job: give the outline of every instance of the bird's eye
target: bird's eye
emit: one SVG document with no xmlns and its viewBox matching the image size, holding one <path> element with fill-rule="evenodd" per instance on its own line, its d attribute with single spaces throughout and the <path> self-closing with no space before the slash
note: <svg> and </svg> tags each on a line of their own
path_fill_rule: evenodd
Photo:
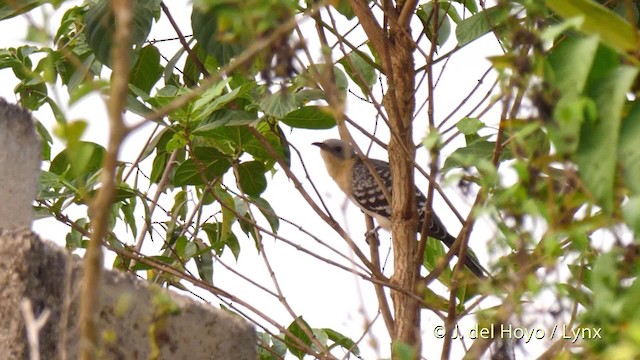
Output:
<svg viewBox="0 0 640 360">
<path fill-rule="evenodd" d="M 341 152 L 342 148 L 341 150 L 341 146 L 337 145 L 339 146 L 335 146 L 334 149 L 336 152 Z"/>
</svg>

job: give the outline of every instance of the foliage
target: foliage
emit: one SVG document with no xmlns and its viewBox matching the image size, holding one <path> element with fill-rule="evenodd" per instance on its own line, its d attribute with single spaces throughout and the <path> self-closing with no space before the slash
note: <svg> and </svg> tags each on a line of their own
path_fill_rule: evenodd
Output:
<svg viewBox="0 0 640 360">
<path fill-rule="evenodd" d="M 488 244 L 492 277 L 485 282 L 472 279 L 451 266 L 438 269 L 447 251 L 439 242 L 424 239 L 419 266 L 437 275 L 437 283 L 421 282 L 404 293 L 419 291 L 420 308 L 454 322 L 475 311 L 480 322 L 512 322 L 531 328 L 601 329 L 602 338 L 584 338 L 576 344 L 556 337 L 558 344 L 538 351 L 561 358 L 638 357 L 640 353 L 638 294 L 638 234 L 640 230 L 640 146 L 640 105 L 637 100 L 640 57 L 638 4 L 630 1 L 559 0 L 501 1 L 491 8 L 478 1 L 422 1 L 409 12 L 416 50 L 411 55 L 417 66 L 403 69 L 420 82 L 401 98 L 420 106 L 411 115 L 415 130 L 429 121 L 422 145 L 442 166 L 430 168 L 475 200 L 463 214 L 463 234 L 481 226 L 479 219 L 488 220 L 496 230 Z M 131 133 L 149 124 L 156 126 L 134 161 L 117 163 L 117 192 L 108 213 L 109 233 L 103 244 L 115 254 L 114 268 L 147 275 L 148 280 L 182 289 L 189 283 L 217 290 L 213 275 L 225 254 L 238 260 L 254 247 L 267 261 L 265 235 L 279 239 L 324 262 L 370 280 L 387 297 L 393 285 L 375 258 L 343 257 L 338 263 L 281 234 L 281 224 L 296 226 L 296 237 L 324 241 L 295 222 L 276 213 L 278 199 L 267 196 L 275 172 L 284 172 L 310 207 L 340 235 L 356 254 L 364 239 L 351 240 L 333 218 L 327 216 L 299 180 L 308 176 L 296 165 L 295 133 L 339 128 L 341 134 L 361 132 L 370 139 L 395 137 L 393 126 L 381 131 L 373 120 L 344 116 L 344 102 L 366 102 L 388 126 L 394 121 L 389 98 L 396 69 L 387 62 L 401 53 L 381 53 L 376 44 L 395 36 L 392 30 L 373 39 L 369 27 L 372 23 L 351 1 L 194 1 L 190 22 L 174 30 L 183 42 L 175 53 L 168 53 L 150 35 L 160 19 L 170 16 L 174 4 L 134 0 L 126 111 L 141 120 L 127 129 Z M 108 1 L 98 0 L 75 6 L 59 1 L 0 2 L 0 19 L 9 19 L 41 8 L 64 13 L 55 34 L 30 23 L 30 43 L 0 50 L 0 69 L 12 69 L 16 83 L 14 91 L 23 108 L 48 111 L 57 123 L 55 129 L 37 126 L 44 141 L 42 174 L 36 208 L 39 218 L 51 217 L 68 226 L 67 248 L 71 251 L 86 247 L 93 220 L 87 208 L 100 187 L 106 148 L 85 138 L 88 120 L 68 119 L 65 107 L 84 100 L 92 93 L 107 94 L 111 86 L 113 36 L 117 24 Z M 263 328 L 258 342 L 260 359 L 361 356 L 360 334 L 343 334 L 325 324 L 310 324 L 291 310 L 283 293 L 274 295 L 291 313 L 290 324 L 247 316 Z M 447 73 L 446 63 L 460 52 L 490 37 L 503 51 L 489 58 L 496 83 L 466 115 L 457 111 L 468 101 L 460 97 L 459 106 L 444 119 L 436 112 L 437 74 Z M 400 342 L 388 325 L 394 359 L 415 358 L 421 344 Z M 500 305 L 479 311 L 480 295 L 487 295 Z M 316 24 L 316 35 L 299 30 L 304 18 Z M 68 104 L 58 104 L 53 87 L 68 93 Z M 529 303 L 544 302 L 544 317 L 537 317 Z M 181 277 L 158 270 L 160 264 L 177 269 Z M 383 5 L 371 1 L 380 25 Z M 150 250 L 147 239 L 160 239 L 160 246 Z M 229 298 L 219 303 L 240 313 Z M 391 312 L 385 302 L 379 303 L 380 313 Z M 245 303 L 260 309 L 256 299 L 244 299 Z M 399 17 L 407 2 L 397 1 Z M 436 339 L 424 337 L 424 349 Z M 137 252 L 147 261 L 133 261 Z M 460 79 L 473 85 L 478 79 Z"/>
</svg>

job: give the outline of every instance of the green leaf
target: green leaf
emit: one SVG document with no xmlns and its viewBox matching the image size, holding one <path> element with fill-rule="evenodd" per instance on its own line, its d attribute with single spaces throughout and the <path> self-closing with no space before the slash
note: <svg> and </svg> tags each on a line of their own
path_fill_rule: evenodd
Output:
<svg viewBox="0 0 640 360">
<path fill-rule="evenodd" d="M 359 356 L 360 352 L 358 347 L 356 343 L 350 338 L 332 329 L 328 328 L 321 329 L 327 334 L 328 338 L 336 344 L 340 346 L 354 355 Z"/>
<path fill-rule="evenodd" d="M 500 25 L 509 15 L 508 9 L 499 6 L 489 8 L 461 21 L 456 28 L 456 35 L 459 45 L 463 46 L 479 38 Z"/>
<path fill-rule="evenodd" d="M 126 183 L 122 183 L 116 187 L 116 191 L 114 195 L 114 200 L 119 202 L 123 202 L 126 200 L 130 199 L 134 199 L 138 195 L 136 191 L 130 188 Z"/>
<path fill-rule="evenodd" d="M 295 96 L 297 100 L 298 100 L 300 104 L 306 104 L 311 101 L 320 100 L 325 99 L 325 94 L 323 90 L 317 89 L 303 89 L 295 92 Z"/>
<path fill-rule="evenodd" d="M 27 12 L 37 7 L 47 3 L 57 3 L 61 0 L 56 1 L 46 0 L 23 0 L 19 1 L 0 1 L 0 20 L 8 19 Z"/>
<path fill-rule="evenodd" d="M 593 266 L 591 282 L 587 284 L 593 292 L 593 306 L 594 314 L 598 314 L 601 316 L 609 314 L 613 309 L 612 305 L 616 302 L 616 295 L 614 291 L 619 285 L 618 272 L 617 270 L 618 262 L 615 255 L 615 250 L 599 254 Z"/>
<path fill-rule="evenodd" d="M 634 195 L 640 195 L 640 169 L 640 146 L 638 146 L 638 139 L 640 139 L 640 104 L 635 102 L 631 111 L 624 119 L 621 126 L 619 146 L 618 147 L 618 156 L 622 166 L 623 178 L 626 184 Z"/>
<path fill-rule="evenodd" d="M 86 39 L 87 43 L 91 48 L 99 61 L 108 66 L 111 62 L 111 49 L 113 46 L 113 36 L 115 32 L 115 19 L 110 6 L 110 2 L 106 0 L 99 0 L 94 3 L 90 3 L 89 7 L 84 19 Z M 159 10 L 159 5 L 156 1 L 134 0 L 133 17 L 133 26 L 131 30 L 131 46 L 140 47 L 148 37 L 154 17 L 154 11 Z"/>
<path fill-rule="evenodd" d="M 222 227 L 220 230 L 220 238 L 226 245 L 228 233 L 231 233 L 231 227 L 237 218 L 236 214 L 237 210 L 234 199 L 228 192 L 219 186 L 214 187 L 214 193 L 220 204 L 221 209 L 223 217 Z M 244 215 L 244 212 L 237 212 L 241 215 Z"/>
<path fill-rule="evenodd" d="M 589 93 L 595 101 L 597 106 L 599 119 L 595 122 L 588 122 L 583 125 L 580 137 L 580 142 L 576 156 L 576 161 L 579 166 L 581 177 L 589 191 L 593 194 L 604 211 L 609 214 L 613 211 L 613 202 L 616 165 L 616 157 L 623 105 L 626 99 L 626 94 L 631 88 L 638 73 L 638 69 L 630 66 L 620 66 L 596 82 L 590 85 Z"/>
<path fill-rule="evenodd" d="M 126 109 L 131 111 L 133 113 L 142 117 L 145 117 L 153 111 L 144 104 L 133 95 L 130 92 L 127 96 L 127 102 Z M 130 88 L 132 87 L 130 84 Z"/>
<path fill-rule="evenodd" d="M 264 198 L 253 197 L 251 200 L 258 208 L 268 222 L 273 232 L 277 233 L 279 226 L 279 218 L 267 200 L 263 199 Z"/>
<path fill-rule="evenodd" d="M 194 257 L 195 262 L 198 270 L 198 273 L 201 279 L 211 284 L 213 283 L 213 256 L 209 247 L 206 246 L 203 241 L 199 239 L 195 239 L 194 242 L 198 249 L 198 251 Z"/>
<path fill-rule="evenodd" d="M 72 251 L 79 248 L 83 248 L 83 234 L 74 227 L 72 227 L 71 232 L 66 235 L 66 241 L 65 246 L 68 250 Z M 83 218 L 79 218 L 74 223 L 80 227 L 84 229 L 88 229 L 87 223 L 87 219 Z"/>
<path fill-rule="evenodd" d="M 159 255 L 155 256 L 150 256 L 149 258 L 153 259 L 155 261 L 166 264 L 171 265 L 173 264 L 174 260 L 173 258 L 166 256 L 162 256 Z M 130 270 L 135 271 L 141 271 L 150 270 L 154 269 L 153 266 L 141 263 L 142 262 L 137 262 L 134 266 L 130 268 Z"/>
<path fill-rule="evenodd" d="M 263 332 L 257 332 L 259 338 L 260 344 L 258 347 L 258 360 L 275 360 L 284 359 L 287 351 L 285 344 L 278 338 L 267 333 Z"/>
<path fill-rule="evenodd" d="M 445 173 L 453 168 L 477 166 L 481 159 L 487 161 L 492 160 L 495 149 L 495 142 L 492 142 L 480 139 L 465 147 L 456 149 L 445 161 L 442 168 L 442 172 Z M 508 149 L 504 148 L 500 158 L 502 160 L 509 159 L 513 156 Z"/>
<path fill-rule="evenodd" d="M 271 94 L 266 94 L 260 101 L 259 105 L 262 111 L 266 114 L 274 117 L 278 119 L 281 119 L 290 112 L 298 108 L 299 108 L 300 104 L 297 98 L 290 93 L 282 91 L 277 93 Z"/>
<path fill-rule="evenodd" d="M 184 236 L 180 236 L 176 239 L 172 239 L 167 243 L 173 243 L 173 249 L 180 259 L 184 260 L 188 260 L 189 257 L 187 253 L 187 246 L 189 242 L 189 240 Z"/>
<path fill-rule="evenodd" d="M 578 94 L 582 92 L 587 82 L 599 44 L 599 39 L 594 36 L 586 38 L 570 38 L 566 39 L 561 43 L 549 54 L 548 59 L 550 65 L 553 72 L 551 76 L 552 82 L 563 95 L 572 94 Z"/>
<path fill-rule="evenodd" d="M 174 74 L 174 70 L 178 67 L 178 63 L 182 60 L 184 55 L 186 51 L 183 47 L 179 47 L 172 57 L 168 61 L 164 68 L 163 75 L 165 85 L 169 85 L 178 86 L 180 85 L 178 81 L 175 81 L 176 76 Z M 193 84 L 185 79 L 185 83 L 189 88 L 193 87 Z M 193 50 L 194 52 L 196 47 L 200 47 L 197 43 Z M 187 58 L 191 58 L 190 56 Z"/>
<path fill-rule="evenodd" d="M 289 113 L 281 120 L 286 124 L 292 127 L 310 129 L 329 129 L 337 125 L 335 119 L 331 113 L 331 109 L 327 106 L 306 106 Z"/>
<path fill-rule="evenodd" d="M 223 175 L 231 166 L 231 162 L 228 157 L 213 148 L 195 148 L 194 152 L 202 167 L 204 167 L 204 176 L 208 182 Z M 187 159 L 177 167 L 174 175 L 173 184 L 178 187 L 188 185 L 203 185 L 203 178 L 194 159 Z"/>
<path fill-rule="evenodd" d="M 175 130 L 169 127 L 166 127 L 161 129 L 147 145 L 144 150 L 142 154 L 142 159 L 145 159 L 149 156 L 155 151 L 159 154 L 166 153 L 166 144 L 172 137 Z"/>
<path fill-rule="evenodd" d="M 579 143 L 582 124 L 586 121 L 591 121 L 597 118 L 597 109 L 593 100 L 585 96 L 576 97 L 571 95 L 571 93 L 567 93 L 558 100 L 553 112 L 554 124 L 548 127 L 549 137 L 553 142 L 556 148 L 557 153 L 561 155 L 568 155 L 573 154 L 577 151 Z"/>
<path fill-rule="evenodd" d="M 363 94 L 367 95 L 370 94 L 372 86 L 376 83 L 377 78 L 375 68 L 371 65 L 373 61 L 366 53 L 353 51 L 339 61 L 346 71 L 347 75 L 362 89 Z"/>
<path fill-rule="evenodd" d="M 410 360 L 416 358 L 415 350 L 412 346 L 404 343 L 398 342 L 394 342 L 392 345 L 392 351 L 394 355 L 394 359 L 403 360 Z"/>
<path fill-rule="evenodd" d="M 475 0 L 452 0 L 455 2 L 462 4 L 468 10 L 473 14 L 477 13 L 478 9 L 477 5 Z"/>
<path fill-rule="evenodd" d="M 129 201 L 124 201 L 122 205 L 121 210 L 124 216 L 124 221 L 126 225 L 130 228 L 133 236 L 135 237 L 137 234 L 137 226 L 134 213 L 136 205 L 136 197 L 131 197 Z"/>
<path fill-rule="evenodd" d="M 424 290 L 423 299 L 426 304 L 429 304 L 429 309 L 437 309 L 441 311 L 447 311 L 449 305 L 449 301 L 443 297 L 439 295 L 429 288 L 425 286 Z M 448 266 L 447 268 L 444 268 L 449 271 L 448 278 L 450 282 L 451 270 Z M 442 278 L 442 274 L 440 277 Z"/>
<path fill-rule="evenodd" d="M 581 28 L 585 33 L 598 35 L 604 43 L 616 49 L 617 51 L 625 53 L 636 50 L 640 47 L 640 40 L 637 31 L 634 26 L 629 23 L 614 12 L 602 5 L 590 0 L 554 0 L 546 2 L 547 7 L 565 19 L 576 17 L 583 17 L 584 19 Z"/>
<path fill-rule="evenodd" d="M 524 151 L 524 155 L 530 158 L 536 158 L 544 154 L 548 154 L 550 150 L 549 138 L 546 132 L 542 130 L 542 124 L 538 122 L 523 121 L 525 122 L 514 122 L 513 126 L 511 130 L 512 134 L 512 138 L 519 147 Z"/>
<path fill-rule="evenodd" d="M 422 144 L 425 148 L 429 150 L 442 146 L 442 134 L 436 129 L 431 129 L 427 134 L 422 140 Z"/>
<path fill-rule="evenodd" d="M 63 176 L 66 180 L 72 180 L 80 178 L 85 180 L 94 175 L 101 168 L 103 159 L 106 151 L 102 146 L 94 143 L 81 141 L 72 150 L 68 148 L 59 153 L 51 162 L 49 170 L 53 173 Z"/>
<path fill-rule="evenodd" d="M 234 257 L 237 261 L 239 258 L 240 253 L 241 249 L 238 239 L 234 233 L 233 232 L 229 232 L 225 240 L 225 244 L 231 251 L 234 256 Z"/>
<path fill-rule="evenodd" d="M 203 64 L 206 63 L 207 55 L 205 51 L 201 47 L 199 43 L 196 43 L 192 49 L 192 53 L 197 55 L 195 60 L 193 56 L 187 56 L 184 65 L 182 74 L 185 85 L 189 87 L 193 87 L 197 86 L 202 74 L 199 67 L 196 62 L 197 61 Z M 177 58 L 182 60 L 182 54 Z"/>
<path fill-rule="evenodd" d="M 453 6 L 452 1 L 447 0 L 439 0 L 440 4 L 440 9 L 446 12 L 446 13 L 453 22 L 457 24 L 462 21 L 462 18 L 457 11 L 455 6 Z M 473 3 L 473 1 L 469 1 L 469 3 Z M 456 1 L 454 0 L 453 0 L 454 3 Z"/>
<path fill-rule="evenodd" d="M 14 90 L 16 94 L 18 94 L 20 98 L 20 102 L 21 106 L 30 110 L 34 111 L 39 109 L 42 105 L 46 103 L 48 97 L 46 84 L 41 83 L 34 85 L 28 85 L 24 82 L 21 82 Z"/>
<path fill-rule="evenodd" d="M 351 7 L 348 0 L 338 0 L 337 3 L 333 0 L 332 4 L 336 9 L 338 12 L 344 16 L 349 20 L 351 20 L 356 17 L 355 13 Z"/>
<path fill-rule="evenodd" d="M 245 144 L 253 137 L 247 126 L 221 126 L 205 131 L 206 136 L 194 136 L 192 140 L 195 146 L 212 147 L 223 153 L 235 158 L 243 152 Z"/>
<path fill-rule="evenodd" d="M 433 15 L 434 7 L 434 2 L 429 2 L 418 7 L 416 14 L 423 24 L 424 32 L 429 40 L 431 41 L 435 38 L 436 40 L 436 45 L 440 46 L 446 42 L 451 33 L 451 26 L 447 11 L 443 7 L 451 8 L 450 3 L 444 2 L 439 2 L 437 22 L 437 36 L 434 38 L 433 34 L 435 19 Z"/>
<path fill-rule="evenodd" d="M 239 97 L 243 96 L 255 87 L 255 84 L 247 84 L 236 88 L 224 94 L 211 99 L 206 102 L 206 106 L 194 109 L 194 121 L 199 121 L 207 117 L 216 111 L 222 109 L 225 105 Z M 198 102 L 202 100 L 200 99 L 196 102 L 196 106 L 199 106 Z"/>
<path fill-rule="evenodd" d="M 36 124 L 36 130 L 38 134 L 42 140 L 42 160 L 46 161 L 50 160 L 51 152 L 51 147 L 53 140 L 49 132 L 46 128 L 40 121 L 36 121 L 35 126 Z"/>
<path fill-rule="evenodd" d="M 219 13 L 224 10 L 224 6 L 213 6 L 206 12 L 202 11 L 199 7 L 194 6 L 192 11 L 191 20 L 193 34 L 201 47 L 208 54 L 214 57 L 220 65 L 225 65 L 234 57 L 243 51 L 243 47 L 236 42 L 224 42 L 220 40 L 220 33 L 224 26 L 219 24 Z"/>
<path fill-rule="evenodd" d="M 101 69 L 102 65 L 96 60 L 96 56 L 90 53 L 81 58 L 82 60 L 82 66 L 75 66 L 75 64 L 68 63 L 65 72 L 61 73 L 61 77 L 69 89 L 71 94 L 76 88 L 82 84 L 86 84 L 87 80 L 93 80 L 95 73 L 98 73 Z M 88 68 L 90 72 L 86 72 Z M 88 49 L 87 52 L 91 52 Z"/>
<path fill-rule="evenodd" d="M 311 347 L 311 338 L 306 334 L 308 333 L 311 334 L 312 330 L 308 323 L 300 316 L 293 321 L 288 327 L 287 330 L 296 338 L 301 341 L 306 345 Z M 291 335 L 287 334 L 285 337 L 285 342 L 290 352 L 295 356 L 301 359 L 305 356 L 306 352 L 296 347 L 296 343 L 294 339 Z M 299 321 L 302 325 L 298 324 Z M 304 330 L 302 329 L 306 329 L 307 333 Z"/>
<path fill-rule="evenodd" d="M 181 131 L 182 132 L 174 133 L 170 140 L 166 143 L 166 146 L 165 151 L 168 152 L 172 152 L 178 150 L 183 149 L 186 147 L 187 143 L 186 135 Z"/>
<path fill-rule="evenodd" d="M 485 124 L 477 118 L 472 118 L 466 117 L 457 122 L 456 126 L 461 133 L 465 135 L 471 135 L 476 134 L 481 129 L 485 127 Z"/>
<path fill-rule="evenodd" d="M 266 189 L 267 183 L 266 178 L 264 174 L 266 170 L 262 162 L 254 161 L 240 163 L 237 168 L 237 177 L 241 190 L 248 195 L 258 197 Z"/>
<path fill-rule="evenodd" d="M 324 79 L 329 79 L 330 77 L 329 71 L 332 71 L 335 79 L 335 85 L 340 95 L 344 95 L 348 89 L 349 83 L 346 75 L 340 68 L 334 65 L 328 66 L 322 62 L 318 64 L 315 64 L 307 68 L 296 80 L 300 84 L 313 84 L 317 83 L 317 78 Z"/>
<path fill-rule="evenodd" d="M 423 260 L 423 265 L 428 271 L 432 271 L 438 264 L 440 259 L 442 259 L 446 253 L 442 242 L 438 240 L 428 237 L 425 248 Z M 445 284 L 449 284 L 450 282 L 452 272 L 450 266 L 446 266 L 443 271 L 439 278 L 439 280 Z"/>
<path fill-rule="evenodd" d="M 155 96 L 144 100 L 148 103 L 155 109 L 159 109 L 167 105 L 177 97 L 183 95 L 187 94 L 191 91 L 183 87 L 178 88 L 178 87 L 172 85 L 168 85 L 157 90 Z M 170 118 L 185 123 L 189 121 L 191 115 L 189 111 L 189 107 L 181 107 L 170 112 Z"/>
<path fill-rule="evenodd" d="M 324 330 L 322 329 L 314 328 L 313 331 L 313 337 L 314 335 L 316 341 L 324 346 L 326 346 L 328 342 L 328 336 Z"/>
<path fill-rule="evenodd" d="M 276 161 L 267 150 L 263 146 L 260 142 L 256 137 L 252 137 L 247 141 L 243 147 L 245 151 L 253 156 L 255 160 L 263 161 L 268 164 L 272 164 Z M 278 154 L 284 159 L 286 159 L 283 148 L 280 142 L 280 139 L 277 134 L 270 130 L 265 130 L 265 132 L 261 132 L 264 137 L 274 150 Z"/>
<path fill-rule="evenodd" d="M 236 126 L 249 125 L 257 121 L 257 115 L 256 113 L 240 110 L 221 109 L 213 113 L 207 118 L 200 122 L 196 128 L 191 132 L 195 135 L 208 136 L 214 132 L 211 131 L 224 126 Z"/>
<path fill-rule="evenodd" d="M 169 158 L 169 154 L 165 152 L 159 154 L 153 159 L 152 168 L 149 181 L 157 184 L 160 180 L 165 170 L 167 162 Z"/>
<path fill-rule="evenodd" d="M 339 67 L 333 66 L 333 71 L 335 79 L 336 86 L 338 90 L 342 93 L 346 93 L 349 84 L 348 83 L 347 77 L 343 71 Z M 328 71 L 328 67 L 323 64 L 318 64 L 317 67 L 321 74 L 324 72 Z"/>
<path fill-rule="evenodd" d="M 154 45 L 147 45 L 141 50 L 136 62 L 130 74 L 130 84 L 150 94 L 152 88 L 158 81 L 161 77 L 163 72 L 163 68 L 160 64 L 160 52 Z"/>
<path fill-rule="evenodd" d="M 172 205 L 171 209 L 172 218 L 182 220 L 186 218 L 188 210 L 188 206 L 187 191 L 182 190 L 175 193 L 173 207 Z"/>
<path fill-rule="evenodd" d="M 554 42 L 567 31 L 574 28 L 579 28 L 582 24 L 585 18 L 581 17 L 575 17 L 563 21 L 559 23 L 548 26 L 541 30 L 540 39 L 543 43 L 547 42 L 552 43 Z"/>
<path fill-rule="evenodd" d="M 228 84 L 231 79 L 227 78 L 211 86 L 204 91 L 201 95 L 197 97 L 193 104 L 192 111 L 197 112 L 202 112 L 202 109 L 209 104 L 216 98 L 220 96 L 225 88 Z"/>
<path fill-rule="evenodd" d="M 625 223 L 632 229 L 637 237 L 640 232 L 640 197 L 637 193 L 630 197 L 628 201 L 623 205 L 622 212 Z"/>
<path fill-rule="evenodd" d="M 63 201 L 76 195 L 76 189 L 71 185 L 67 186 L 68 182 L 62 177 L 54 173 L 46 171 L 41 171 L 37 200 L 48 200 L 53 199 L 57 201 Z M 55 212 L 55 208 L 51 210 L 47 209 L 46 212 Z"/>
<path fill-rule="evenodd" d="M 69 101 L 69 105 L 73 105 L 88 95 L 93 93 L 97 91 L 102 91 L 108 89 L 109 85 L 109 82 L 102 80 L 97 80 L 90 83 L 81 83 L 74 87 L 69 89 L 69 93 L 70 97 Z"/>
</svg>

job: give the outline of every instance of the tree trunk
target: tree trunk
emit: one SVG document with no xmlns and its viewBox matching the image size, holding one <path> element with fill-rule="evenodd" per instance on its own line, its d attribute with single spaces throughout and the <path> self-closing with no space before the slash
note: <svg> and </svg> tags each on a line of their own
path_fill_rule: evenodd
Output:
<svg viewBox="0 0 640 360">
<path fill-rule="evenodd" d="M 369 39 L 371 44 L 380 56 L 383 70 L 387 78 L 388 88 L 383 101 L 390 125 L 391 137 L 388 149 L 392 175 L 394 180 L 391 203 L 392 207 L 392 229 L 394 260 L 394 274 L 391 282 L 410 292 L 414 292 L 418 277 L 415 253 L 417 249 L 416 233 L 417 225 L 413 160 L 415 156 L 412 134 L 412 122 L 415 105 L 414 89 L 415 85 L 415 72 L 413 54 L 416 45 L 410 34 L 409 19 L 415 10 L 416 3 L 411 1 L 403 2 L 398 9 L 392 7 L 392 2 L 385 1 L 385 27 L 381 27 L 365 1 L 361 0 L 351 0 L 350 3 Z M 401 343 L 414 347 L 414 357 L 419 358 L 421 350 L 420 323 L 420 307 L 418 302 L 407 293 L 392 290 L 391 294 L 393 302 L 395 318 L 395 327 L 391 335 L 393 344 Z M 397 358 L 397 354 L 393 354 L 393 359 Z"/>
</svg>

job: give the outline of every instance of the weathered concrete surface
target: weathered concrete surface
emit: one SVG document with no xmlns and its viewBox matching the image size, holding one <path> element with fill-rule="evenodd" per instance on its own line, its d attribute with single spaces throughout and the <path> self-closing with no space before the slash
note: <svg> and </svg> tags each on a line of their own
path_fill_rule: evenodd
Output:
<svg viewBox="0 0 640 360">
<path fill-rule="evenodd" d="M 33 220 L 32 203 L 36 196 L 41 154 L 40 140 L 35 132 L 33 120 L 28 112 L 0 98 L 0 360 L 29 359 L 30 350 L 20 306 L 23 299 L 30 299 L 36 319 L 46 308 L 51 312 L 48 321 L 39 333 L 40 359 L 77 359 L 79 333 L 77 320 L 78 316 L 79 293 L 82 268 L 80 259 L 69 255 L 65 250 L 50 242 L 43 241 L 29 230 Z M 120 272 L 108 271 L 103 274 L 101 289 L 101 305 L 99 311 L 101 342 L 99 347 L 100 359 L 181 359 L 256 360 L 256 336 L 253 327 L 238 317 L 160 288 Z"/>
<path fill-rule="evenodd" d="M 0 98 L 0 228 L 23 228 L 30 227 L 33 220 L 32 203 L 36 196 L 38 185 L 41 155 L 41 146 L 40 139 L 35 130 L 34 122 L 30 113 L 16 105 L 7 103 L 4 99 Z"/>
<path fill-rule="evenodd" d="M 102 359 L 179 359 L 256 360 L 256 336 L 253 327 L 240 318 L 185 297 L 154 286 L 121 272 L 106 271 L 103 278 L 100 314 L 101 338 L 100 350 Z M 41 359 L 77 359 L 77 341 L 79 337 L 77 322 L 81 273 L 81 261 L 53 243 L 40 240 L 38 236 L 27 230 L 0 230 L 0 357 L 4 360 L 28 358 L 29 351 L 20 304 L 22 299 L 31 299 L 36 318 L 46 308 L 52 312 L 39 337 Z"/>
</svg>

